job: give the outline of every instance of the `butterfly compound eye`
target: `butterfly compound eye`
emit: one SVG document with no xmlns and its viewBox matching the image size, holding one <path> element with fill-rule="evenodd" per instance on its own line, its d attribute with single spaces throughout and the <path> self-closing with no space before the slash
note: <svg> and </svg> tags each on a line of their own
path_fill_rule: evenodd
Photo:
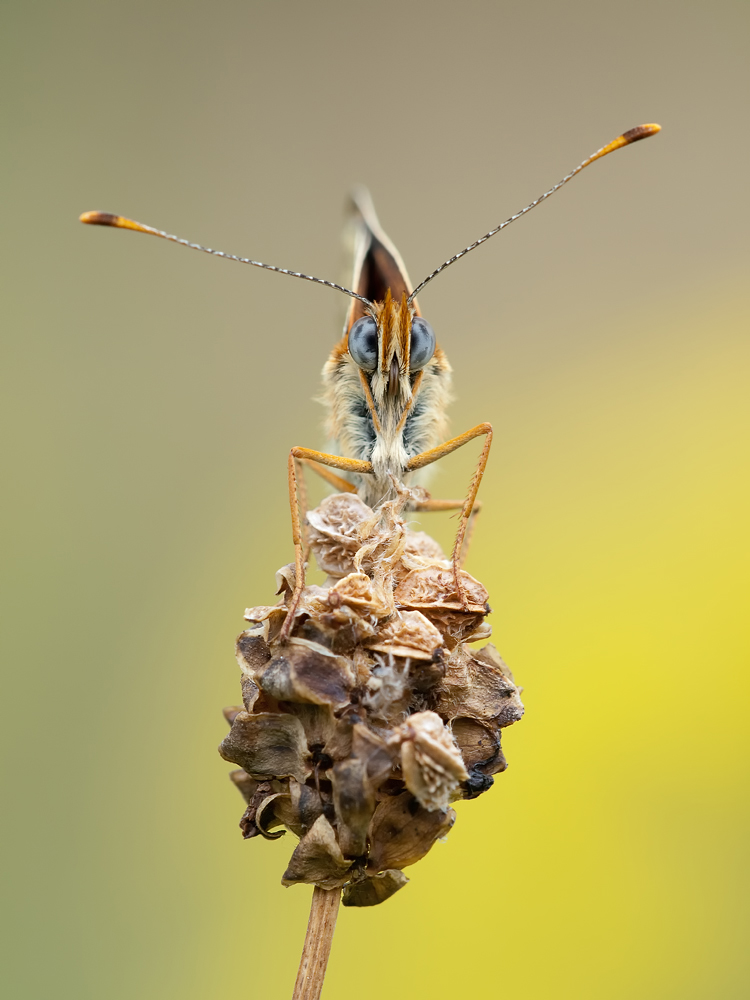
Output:
<svg viewBox="0 0 750 1000">
<path fill-rule="evenodd" d="M 414 317 L 412 321 L 410 348 L 410 369 L 414 371 L 423 368 L 433 356 L 436 345 L 436 338 L 430 325 L 420 317 Z"/>
<path fill-rule="evenodd" d="M 377 366 L 378 358 L 378 331 L 376 321 L 370 316 L 364 316 L 355 322 L 350 329 L 348 339 L 348 346 L 349 352 L 359 367 L 367 371 L 374 371 Z"/>
</svg>

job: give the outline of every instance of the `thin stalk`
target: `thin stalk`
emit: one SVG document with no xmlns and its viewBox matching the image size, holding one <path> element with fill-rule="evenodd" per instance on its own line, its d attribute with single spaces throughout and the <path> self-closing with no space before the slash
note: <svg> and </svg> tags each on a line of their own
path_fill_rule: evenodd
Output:
<svg viewBox="0 0 750 1000">
<path fill-rule="evenodd" d="M 295 985 L 292 1000 L 319 1000 L 321 993 L 332 942 L 341 896 L 340 889 L 325 890 L 315 885 L 313 892 L 310 913 L 302 955 Z"/>
</svg>

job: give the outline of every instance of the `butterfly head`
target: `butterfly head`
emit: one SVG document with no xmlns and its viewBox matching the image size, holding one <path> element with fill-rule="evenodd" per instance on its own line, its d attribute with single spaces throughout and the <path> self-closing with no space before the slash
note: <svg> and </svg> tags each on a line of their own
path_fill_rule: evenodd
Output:
<svg viewBox="0 0 750 1000">
<path fill-rule="evenodd" d="M 359 370 L 361 379 L 367 382 L 373 398 L 379 410 L 396 406 L 402 407 L 411 400 L 425 369 L 434 358 L 436 347 L 435 336 L 429 324 L 417 314 L 415 307 L 408 302 L 406 293 L 402 293 L 400 301 L 394 299 L 389 287 L 382 302 L 375 302 L 371 309 L 352 322 L 342 345 Z"/>
</svg>

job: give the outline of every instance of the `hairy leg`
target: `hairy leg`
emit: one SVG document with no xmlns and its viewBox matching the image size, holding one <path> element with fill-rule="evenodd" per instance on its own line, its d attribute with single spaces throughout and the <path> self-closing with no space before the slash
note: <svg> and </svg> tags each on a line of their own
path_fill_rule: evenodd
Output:
<svg viewBox="0 0 750 1000">
<path fill-rule="evenodd" d="M 308 467 L 323 479 L 339 491 L 343 493 L 348 492 L 353 493 L 357 493 L 357 487 L 348 481 L 338 476 L 329 469 L 315 461 L 308 459 L 302 459 L 302 463 Z"/>
<path fill-rule="evenodd" d="M 493 434 L 491 423 L 482 423 L 461 435 L 416 456 L 409 460 L 406 471 L 412 471 L 426 466 L 450 454 L 477 437 L 485 436 L 486 440 L 482 449 L 477 466 L 469 486 L 467 496 L 462 505 L 458 529 L 451 558 L 452 560 L 457 595 L 464 608 L 469 606 L 460 578 L 460 559 L 467 528 L 475 503 L 477 494 L 487 463 Z"/>
<path fill-rule="evenodd" d="M 291 448 L 288 460 L 288 486 L 293 540 L 295 551 L 295 587 L 288 608 L 288 613 L 280 634 L 281 641 L 286 641 L 290 633 L 294 617 L 305 583 L 303 543 L 300 512 L 300 493 L 297 480 L 297 462 L 302 461 L 313 461 L 322 465 L 360 474 L 372 473 L 372 463 L 322 453 L 315 450 L 301 447 Z"/>
<path fill-rule="evenodd" d="M 429 498 L 431 499 L 414 504 L 412 510 L 419 512 L 437 512 L 462 510 L 466 500 L 446 500 Z M 475 500 L 468 523 L 461 551 L 459 563 L 462 567 L 466 559 L 475 528 L 477 519 L 482 507 L 482 501 Z"/>
</svg>

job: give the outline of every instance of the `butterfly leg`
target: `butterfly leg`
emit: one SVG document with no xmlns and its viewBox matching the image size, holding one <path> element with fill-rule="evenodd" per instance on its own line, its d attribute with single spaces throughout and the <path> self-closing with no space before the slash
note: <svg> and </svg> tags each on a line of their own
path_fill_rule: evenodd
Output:
<svg viewBox="0 0 750 1000">
<path fill-rule="evenodd" d="M 328 483 L 341 493 L 357 493 L 357 487 L 348 481 L 337 475 L 324 466 L 311 460 L 303 459 L 295 459 L 296 464 L 295 468 L 298 490 L 299 509 L 301 526 L 304 525 L 308 508 L 306 479 L 303 474 L 304 468 L 308 467 Z M 304 537 L 302 563 L 307 564 L 309 560 L 310 544 L 308 539 Z M 301 533 L 306 534 L 303 528 Z"/>
<path fill-rule="evenodd" d="M 429 498 L 431 499 L 414 504 L 412 510 L 419 512 L 437 512 L 463 510 L 465 500 L 446 500 Z M 466 559 L 475 528 L 477 519 L 482 507 L 482 501 L 475 500 L 468 522 L 458 564 L 462 567 Z"/>
<path fill-rule="evenodd" d="M 484 435 L 486 439 L 479 458 L 478 464 L 469 486 L 467 496 L 462 505 L 458 530 L 451 558 L 452 562 L 457 595 L 462 605 L 467 609 L 468 603 L 460 578 L 461 554 L 469 520 L 475 503 L 478 490 L 487 464 L 493 433 L 491 423 L 482 423 L 461 435 L 416 456 L 409 460 L 406 471 L 413 471 L 426 466 L 446 456 L 476 438 Z"/>
<path fill-rule="evenodd" d="M 280 632 L 280 638 L 282 642 L 288 639 L 292 626 L 294 617 L 305 583 L 303 543 L 300 512 L 300 495 L 297 478 L 297 465 L 299 461 L 311 461 L 326 466 L 345 471 L 363 474 L 372 473 L 372 466 L 370 462 L 346 458 L 322 453 L 315 450 L 301 447 L 291 448 L 288 460 L 288 486 L 293 540 L 295 551 L 295 587 L 288 608 L 287 616 Z"/>
<path fill-rule="evenodd" d="M 329 469 L 315 461 L 308 459 L 304 459 L 300 461 L 341 493 L 357 493 L 357 487 L 348 481 L 338 476 Z"/>
<path fill-rule="evenodd" d="M 300 523 L 300 533 L 302 545 L 302 563 L 304 567 L 309 561 L 310 546 L 308 537 L 308 533 L 305 529 L 307 512 L 309 508 L 308 500 L 307 481 L 304 473 L 305 461 L 295 458 L 295 479 L 297 487 L 298 511 Z"/>
</svg>

